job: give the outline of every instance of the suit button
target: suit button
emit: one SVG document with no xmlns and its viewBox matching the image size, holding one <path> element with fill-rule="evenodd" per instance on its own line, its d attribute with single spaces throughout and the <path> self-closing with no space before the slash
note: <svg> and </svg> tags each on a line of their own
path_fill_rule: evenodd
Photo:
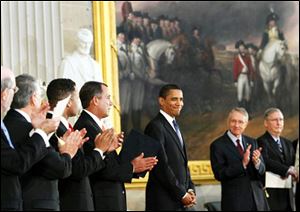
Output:
<svg viewBox="0 0 300 212">
<path fill-rule="evenodd" d="M 125 194 L 125 191 L 123 189 L 122 194 Z"/>
</svg>

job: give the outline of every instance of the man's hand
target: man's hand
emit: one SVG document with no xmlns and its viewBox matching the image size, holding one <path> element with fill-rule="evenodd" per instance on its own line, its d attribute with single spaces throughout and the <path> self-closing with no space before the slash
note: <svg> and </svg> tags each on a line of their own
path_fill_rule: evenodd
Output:
<svg viewBox="0 0 300 212">
<path fill-rule="evenodd" d="M 184 197 L 181 201 L 184 206 L 184 207 L 188 208 L 186 207 L 192 207 L 194 205 L 193 202 L 194 200 L 195 202 L 193 195 L 191 193 L 187 192 Z"/>
<path fill-rule="evenodd" d="M 192 189 L 189 189 L 188 192 L 191 196 L 192 198 L 192 204 L 191 204 L 185 207 L 191 207 L 197 204 L 196 199 L 196 195 Z"/>
<path fill-rule="evenodd" d="M 292 176 L 293 180 L 295 181 L 299 181 L 299 177 L 297 172 L 295 168 L 296 167 L 291 166 L 288 170 L 287 174 Z"/>
<path fill-rule="evenodd" d="M 96 137 L 94 141 L 95 143 L 95 147 L 105 152 L 108 150 L 115 138 L 114 134 L 114 130 L 112 129 L 107 129 L 102 132 L 102 134 L 99 133 Z"/>
<path fill-rule="evenodd" d="M 72 132 L 69 130 L 65 133 L 61 139 L 65 142 L 64 143 L 63 145 L 58 145 L 59 151 L 61 154 L 66 153 L 68 154 L 73 158 L 77 152 L 78 148 L 80 148 L 84 142 L 85 142 L 90 138 L 84 138 L 86 131 L 85 129 L 80 130 L 82 131 L 75 130 L 77 131 Z"/>
<path fill-rule="evenodd" d="M 252 162 L 255 164 L 253 165 L 257 165 L 260 161 L 260 159 L 262 148 L 262 147 L 258 147 L 260 148 L 255 150 L 254 149 L 252 157 Z"/>
<path fill-rule="evenodd" d="M 134 169 L 134 173 L 139 173 L 148 170 L 152 170 L 155 165 L 157 164 L 158 160 L 157 161 L 156 157 L 150 157 L 144 158 L 144 153 L 141 153 L 140 155 L 132 160 L 131 163 L 132 164 Z"/>
<path fill-rule="evenodd" d="M 42 130 L 47 134 L 49 134 L 56 131 L 59 125 L 60 121 L 59 117 L 51 119 L 43 119 L 45 120 L 37 124 L 33 124 L 33 126 L 36 130 L 38 128 Z"/>
<path fill-rule="evenodd" d="M 49 110 L 50 108 L 48 103 L 45 103 L 38 109 L 32 113 L 31 122 L 34 129 L 36 129 L 38 128 L 42 130 L 47 134 L 56 131 L 57 127 L 58 127 L 60 122 L 59 118 L 51 119 L 46 119 L 46 114 Z"/>
<path fill-rule="evenodd" d="M 246 168 L 250 160 L 250 150 L 252 145 L 250 144 L 247 148 L 243 156 L 243 161 L 242 161 L 244 168 Z"/>
<path fill-rule="evenodd" d="M 107 151 L 108 152 L 114 151 L 115 150 L 121 146 L 124 140 L 124 132 L 120 132 L 122 133 L 116 134 L 115 133 L 114 137 L 113 141 Z"/>
</svg>

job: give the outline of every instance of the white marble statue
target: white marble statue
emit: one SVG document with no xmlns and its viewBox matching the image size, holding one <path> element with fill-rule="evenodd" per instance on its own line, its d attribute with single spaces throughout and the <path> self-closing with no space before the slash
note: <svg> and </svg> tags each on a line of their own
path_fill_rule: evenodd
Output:
<svg viewBox="0 0 300 212">
<path fill-rule="evenodd" d="M 76 84 L 79 90 L 85 82 L 90 81 L 98 81 L 103 82 L 100 66 L 90 55 L 90 51 L 93 40 L 93 36 L 90 30 L 85 28 L 81 28 L 77 33 L 77 49 L 70 55 L 65 57 L 62 62 L 59 68 L 59 77 L 72 79 Z"/>
</svg>

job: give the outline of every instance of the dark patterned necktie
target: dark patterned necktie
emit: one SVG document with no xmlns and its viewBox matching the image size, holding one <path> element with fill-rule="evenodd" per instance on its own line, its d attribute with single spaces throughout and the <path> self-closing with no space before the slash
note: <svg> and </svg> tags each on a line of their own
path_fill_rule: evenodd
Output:
<svg viewBox="0 0 300 212">
<path fill-rule="evenodd" d="M 277 143 L 279 151 L 282 152 L 283 150 L 282 149 L 282 145 L 280 141 L 280 139 L 275 140 L 276 144 Z"/>
<path fill-rule="evenodd" d="M 242 147 L 240 143 L 240 140 L 238 139 L 236 140 L 237 146 L 236 146 L 240 155 L 243 156 L 244 152 Z"/>
</svg>

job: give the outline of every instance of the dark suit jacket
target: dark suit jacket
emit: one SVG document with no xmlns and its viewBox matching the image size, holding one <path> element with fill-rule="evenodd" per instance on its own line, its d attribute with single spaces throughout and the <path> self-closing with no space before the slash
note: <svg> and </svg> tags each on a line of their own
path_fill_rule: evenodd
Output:
<svg viewBox="0 0 300 212">
<path fill-rule="evenodd" d="M 56 151 L 53 147 L 49 147 L 47 155 L 40 161 L 31 168 L 30 171 L 21 177 L 21 181 L 23 196 L 23 209 L 26 210 L 42 209 L 53 210 L 59 210 L 59 202 L 58 183 L 58 179 L 64 178 L 70 175 L 71 173 L 72 164 L 70 155 L 66 154 L 61 154 Z M 25 142 L 29 136 L 29 132 L 33 129 L 32 124 L 28 122 L 22 115 L 15 110 L 11 109 L 7 114 L 4 121 L 11 135 L 11 138 L 18 146 Z M 18 126 L 17 128 L 14 126 Z"/>
<path fill-rule="evenodd" d="M 289 167 L 294 165 L 295 153 L 293 147 L 292 142 L 284 138 L 280 137 L 281 142 L 283 150 L 283 154 L 280 152 L 277 144 L 272 137 L 267 131 L 266 133 L 257 139 L 258 145 L 263 148 L 262 153 L 266 163 L 266 171 L 270 171 L 283 177 L 285 177 Z M 292 197 L 290 189 L 285 189 L 267 188 L 267 191 L 270 197 L 269 196 L 268 200 L 271 210 L 278 210 L 282 211 L 291 210 L 292 206 Z M 265 177 L 262 181 L 264 182 Z"/>
<path fill-rule="evenodd" d="M 105 168 L 96 172 L 90 176 L 91 184 L 94 197 L 95 210 L 111 210 L 115 211 L 126 210 L 126 195 L 125 191 L 124 182 L 131 182 L 133 174 L 133 168 L 131 162 L 120 164 L 118 154 L 114 151 L 106 155 L 105 160 L 106 166 Z M 83 110 L 80 116 L 74 126 L 74 129 L 79 129 L 86 128 L 89 139 L 84 145 L 85 154 L 89 155 L 93 153 L 95 147 L 94 140 L 97 135 L 101 130 L 97 123 L 93 120 L 91 116 L 84 111 Z"/>
<path fill-rule="evenodd" d="M 267 44 L 268 44 L 269 40 L 269 35 L 268 30 L 265 30 L 263 34 L 261 43 L 260 48 L 263 49 L 264 49 Z M 284 40 L 284 36 L 282 32 L 283 31 L 278 30 L 279 41 L 280 40 L 284 41 L 282 40 Z"/>
<path fill-rule="evenodd" d="M 210 146 L 210 156 L 212 169 L 216 179 L 221 182 L 222 191 L 221 200 L 221 209 L 227 211 L 239 211 L 262 210 L 268 210 L 268 207 L 264 193 L 262 184 L 259 179 L 264 174 L 265 170 L 264 160 L 260 156 L 261 164 L 258 171 L 251 160 L 245 170 L 242 164 L 242 157 L 239 153 L 236 147 L 229 137 L 226 132 L 224 135 L 216 139 Z M 256 140 L 243 135 L 242 139 L 244 148 L 244 151 L 251 143 L 250 159 L 254 150 L 258 148 Z"/>
<path fill-rule="evenodd" d="M 24 142 L 24 144 L 13 150 L 8 144 L 7 138 L 1 129 L 1 210 L 22 210 L 22 191 L 19 179 L 19 177 L 30 169 L 32 165 L 33 165 L 44 157 L 48 152 L 42 137 L 38 134 L 34 132 L 33 136 Z"/>
<path fill-rule="evenodd" d="M 182 149 L 178 136 L 172 127 L 160 112 L 146 127 L 145 134 L 159 141 L 161 145 L 161 148 L 157 156 L 158 163 L 152 170 L 149 175 L 149 178 L 146 189 L 146 210 L 169 210 L 171 211 L 183 209 L 183 206 L 181 202 L 182 197 L 183 197 L 189 188 L 194 190 L 194 185 L 191 179 L 189 170 L 187 165 L 188 161 L 185 146 Z"/>
<path fill-rule="evenodd" d="M 84 154 L 83 150 L 79 149 L 76 154 L 72 159 L 72 173 L 70 177 L 63 179 L 59 180 L 60 206 L 61 210 L 84 211 L 93 211 L 94 207 L 92 194 L 90 182 L 88 176 L 96 171 L 104 168 L 105 164 L 98 152 L 94 151 L 88 156 Z M 64 135 L 63 134 L 68 130 L 61 122 L 56 132 L 59 137 Z M 51 138 L 51 143 L 57 147 L 57 138 Z M 48 115 L 49 119 L 52 116 Z"/>
</svg>

